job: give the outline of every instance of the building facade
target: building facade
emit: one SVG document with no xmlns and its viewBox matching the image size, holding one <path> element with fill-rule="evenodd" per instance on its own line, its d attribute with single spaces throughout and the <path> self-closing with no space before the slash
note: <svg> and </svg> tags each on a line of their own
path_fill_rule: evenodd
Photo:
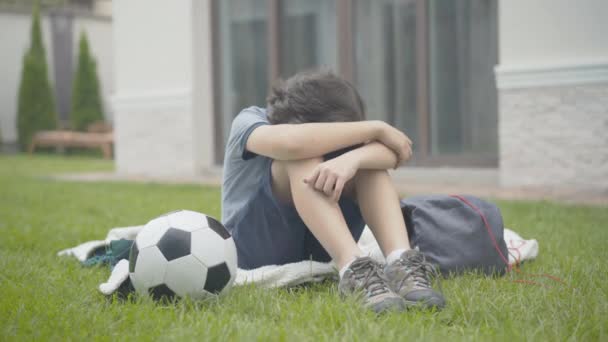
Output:
<svg viewBox="0 0 608 342">
<path fill-rule="evenodd" d="M 499 168 L 501 184 L 505 186 L 543 186 L 608 191 L 608 66 L 608 23 L 605 19 L 608 12 L 608 2 L 587 0 L 579 2 L 575 6 L 569 1 L 505 1 L 500 1 L 500 63 L 495 69 L 499 98 Z"/>
<path fill-rule="evenodd" d="M 468 0 L 452 1 L 430 0 L 306 0 L 186 0 L 177 2 L 164 0 L 113 0 L 113 18 L 116 89 L 112 100 L 116 127 L 116 159 L 118 172 L 157 175 L 188 175 L 204 173 L 221 165 L 224 145 L 232 120 L 243 106 L 264 105 L 266 93 L 274 80 L 288 77 L 301 70 L 328 66 L 355 84 L 366 102 L 368 118 L 384 120 L 405 131 L 413 140 L 416 154 L 409 167 L 491 168 L 498 172 L 502 186 L 560 186 L 608 191 L 608 134 L 603 134 L 608 125 L 608 25 L 601 13 L 608 13 L 608 3 L 601 0 L 586 0 L 574 7 L 567 0 L 539 0 L 531 4 L 522 0 Z"/>
<path fill-rule="evenodd" d="M 73 76 L 76 66 L 81 32 L 86 32 L 92 54 L 96 61 L 96 66 L 101 88 L 105 118 L 109 122 L 113 122 L 113 113 L 110 98 L 114 92 L 113 47 L 113 36 L 111 12 L 108 6 L 109 1 L 83 1 L 92 8 L 63 8 L 43 7 L 41 14 L 41 25 L 43 42 L 45 47 L 48 73 L 55 97 L 56 109 L 60 123 L 69 122 Z M 0 144 L 3 149 L 14 151 L 17 147 L 17 101 L 22 69 L 23 54 L 29 49 L 31 24 L 31 7 L 32 1 L 7 5 L 5 1 L 0 1 L 0 90 Z"/>
</svg>

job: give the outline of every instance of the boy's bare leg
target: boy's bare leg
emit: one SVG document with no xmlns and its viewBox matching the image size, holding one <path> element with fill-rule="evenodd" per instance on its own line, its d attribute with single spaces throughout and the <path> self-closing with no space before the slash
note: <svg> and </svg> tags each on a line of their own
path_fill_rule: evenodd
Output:
<svg viewBox="0 0 608 342">
<path fill-rule="evenodd" d="M 392 310 L 401 311 L 406 307 L 403 298 L 392 291 L 385 277 L 381 265 L 369 257 L 363 257 L 347 226 L 342 212 L 337 202 L 303 181 L 322 161 L 321 157 L 306 160 L 283 162 L 273 162 L 272 168 L 273 190 L 274 194 L 284 201 L 292 201 L 304 223 L 334 260 L 340 270 L 340 281 L 337 287 L 342 295 L 363 294 L 362 301 L 363 306 L 371 309 L 378 313 Z"/>
<path fill-rule="evenodd" d="M 355 177 L 355 190 L 358 203 L 364 218 L 375 236 L 385 256 L 392 254 L 398 254 L 394 260 L 388 263 L 384 270 L 386 276 L 393 291 L 403 297 L 408 305 L 420 305 L 424 307 L 434 307 L 441 308 L 445 306 L 445 300 L 442 294 L 432 289 L 431 284 L 432 266 L 426 262 L 423 255 L 419 251 L 411 250 L 405 224 L 399 203 L 398 195 L 387 171 L 383 170 L 360 170 Z"/>
<path fill-rule="evenodd" d="M 293 202 L 300 216 L 306 225 L 336 263 L 340 269 L 357 257 L 363 255 L 352 236 L 338 204 L 323 193 L 304 183 L 303 179 L 309 175 L 317 165 L 324 161 L 320 158 L 291 161 L 274 161 L 272 166 L 273 184 L 273 191 L 280 200 Z"/>
<path fill-rule="evenodd" d="M 400 207 L 398 194 L 387 171 L 385 170 L 359 170 L 355 178 L 355 189 L 357 201 L 365 221 L 372 231 L 384 255 L 388 256 L 391 252 L 402 249 L 410 249 L 410 245 L 402 212 Z"/>
</svg>

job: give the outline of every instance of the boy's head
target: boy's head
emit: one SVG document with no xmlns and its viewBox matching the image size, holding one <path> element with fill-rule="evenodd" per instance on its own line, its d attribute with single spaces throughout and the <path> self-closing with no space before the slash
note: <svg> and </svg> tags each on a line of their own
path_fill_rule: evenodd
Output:
<svg viewBox="0 0 608 342">
<path fill-rule="evenodd" d="M 365 109 L 364 104 L 359 94 L 352 84 L 329 71 L 310 71 L 299 73 L 274 87 L 267 99 L 268 108 L 268 119 L 271 124 L 280 124 L 287 123 L 292 124 L 316 122 L 337 122 L 360 121 L 365 119 Z"/>
</svg>

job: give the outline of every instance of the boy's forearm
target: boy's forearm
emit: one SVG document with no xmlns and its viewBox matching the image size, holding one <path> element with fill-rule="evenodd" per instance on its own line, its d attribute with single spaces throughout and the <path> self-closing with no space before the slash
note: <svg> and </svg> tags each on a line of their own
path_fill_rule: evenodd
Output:
<svg viewBox="0 0 608 342">
<path fill-rule="evenodd" d="M 381 143 L 377 142 L 372 142 L 347 153 L 351 157 L 357 161 L 358 169 L 375 169 L 379 170 L 381 169 L 385 170 L 395 168 L 399 165 L 399 160 L 393 151 Z"/>
<path fill-rule="evenodd" d="M 324 155 L 333 151 L 359 144 L 365 143 L 377 138 L 381 130 L 381 123 L 374 121 L 361 121 L 359 122 L 321 123 L 313 123 L 286 125 L 276 125 L 285 142 L 289 146 L 288 153 L 281 159 L 290 160 L 306 159 Z"/>
</svg>

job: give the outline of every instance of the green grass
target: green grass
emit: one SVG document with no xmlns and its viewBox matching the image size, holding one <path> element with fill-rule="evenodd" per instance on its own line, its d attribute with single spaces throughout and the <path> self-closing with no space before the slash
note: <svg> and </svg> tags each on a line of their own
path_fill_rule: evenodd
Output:
<svg viewBox="0 0 608 342">
<path fill-rule="evenodd" d="M 219 216 L 220 190 L 212 187 L 155 184 L 58 182 L 43 177 L 53 173 L 110 170 L 114 167 L 108 162 L 89 158 L 0 156 L 0 340 L 113 340 L 117 339 L 168 340 L 382 340 L 535 340 L 546 341 L 569 340 L 608 340 L 608 246 L 608 208 L 564 205 L 546 202 L 499 202 L 507 224 L 526 237 L 539 239 L 540 258 L 523 266 L 523 272 L 552 274 L 565 280 L 573 289 L 548 281 L 542 281 L 547 287 L 516 284 L 510 280 L 526 278 L 514 273 L 501 278 L 489 278 L 472 274 L 442 281 L 443 289 L 450 304 L 441 312 L 410 312 L 377 317 L 338 297 L 335 284 L 326 283 L 305 288 L 265 290 L 251 286 L 236 288 L 220 299 L 199 303 L 183 301 L 173 305 L 161 305 L 145 299 L 124 302 L 102 296 L 95 287 L 109 276 L 108 268 L 82 268 L 75 259 L 56 257 L 56 251 L 84 241 L 103 238 L 109 228 L 143 223 L 161 213 L 180 208 L 187 208 Z"/>
</svg>

